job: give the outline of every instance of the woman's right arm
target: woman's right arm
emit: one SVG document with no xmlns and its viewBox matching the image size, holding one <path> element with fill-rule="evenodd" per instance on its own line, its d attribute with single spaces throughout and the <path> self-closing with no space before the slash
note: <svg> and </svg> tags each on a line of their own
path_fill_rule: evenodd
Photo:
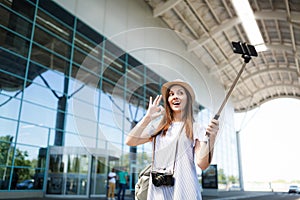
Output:
<svg viewBox="0 0 300 200">
<path fill-rule="evenodd" d="M 146 115 L 144 116 L 140 122 L 138 122 L 136 126 L 131 130 L 126 138 L 126 139 L 125 143 L 129 146 L 136 146 L 150 141 L 150 132 L 152 127 L 149 127 L 149 125 L 152 121 L 164 113 L 164 109 L 159 105 L 162 98 L 162 96 L 158 95 L 154 100 L 152 103 L 152 97 L 150 97 L 149 102 L 149 107 L 148 107 Z"/>
<path fill-rule="evenodd" d="M 136 146 L 142 144 L 143 144 L 150 141 L 150 139 L 148 131 L 151 131 L 147 127 L 151 121 L 152 120 L 148 118 L 150 117 L 144 116 L 140 122 L 136 124 L 136 126 L 131 130 L 126 138 L 126 141 L 125 141 L 128 146 Z"/>
</svg>

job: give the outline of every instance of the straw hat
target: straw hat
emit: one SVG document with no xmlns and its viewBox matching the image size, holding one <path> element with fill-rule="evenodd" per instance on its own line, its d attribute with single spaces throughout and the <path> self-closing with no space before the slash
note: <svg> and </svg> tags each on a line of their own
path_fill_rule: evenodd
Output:
<svg viewBox="0 0 300 200">
<path fill-rule="evenodd" d="M 162 85 L 161 92 L 162 95 L 165 102 L 167 100 L 166 97 L 166 93 L 169 88 L 174 85 L 178 85 L 183 87 L 190 93 L 192 100 L 193 103 L 195 100 L 195 94 L 193 89 L 190 84 L 180 79 L 175 79 L 175 80 L 168 82 L 167 82 Z"/>
</svg>

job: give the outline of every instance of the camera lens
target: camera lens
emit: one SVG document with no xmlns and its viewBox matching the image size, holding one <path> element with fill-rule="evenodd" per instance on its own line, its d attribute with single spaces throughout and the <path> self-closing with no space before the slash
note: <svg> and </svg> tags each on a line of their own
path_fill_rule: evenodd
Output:
<svg viewBox="0 0 300 200">
<path fill-rule="evenodd" d="M 157 187 L 158 187 L 164 184 L 165 180 L 164 181 L 164 176 L 162 175 L 158 175 L 154 177 L 153 178 L 153 184 Z"/>
<path fill-rule="evenodd" d="M 172 174 L 166 174 L 162 173 L 152 172 L 152 183 L 157 187 L 164 185 L 167 186 L 174 186 L 174 178 Z"/>
</svg>

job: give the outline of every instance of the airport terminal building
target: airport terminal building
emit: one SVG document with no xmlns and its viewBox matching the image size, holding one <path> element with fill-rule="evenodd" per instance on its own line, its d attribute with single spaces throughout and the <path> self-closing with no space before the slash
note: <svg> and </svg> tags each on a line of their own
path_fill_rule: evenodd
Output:
<svg viewBox="0 0 300 200">
<path fill-rule="evenodd" d="M 210 76 L 203 62 L 188 52 L 179 37 L 184 37 L 184 33 L 176 33 L 170 29 L 158 18 L 154 18 L 151 11 L 144 1 L 135 0 L 0 0 L 0 92 L 0 199 L 5 197 L 31 197 L 58 196 L 67 198 L 107 196 L 107 174 L 112 167 L 118 168 L 125 167 L 129 173 L 131 182 L 128 186 L 128 191 L 132 190 L 139 171 L 151 161 L 151 143 L 133 148 L 128 147 L 124 142 L 128 132 L 143 116 L 147 108 L 149 97 L 159 95 L 161 85 L 167 81 L 179 78 L 188 81 L 196 91 L 195 119 L 205 125 L 211 120 L 225 97 L 225 90 L 219 82 Z M 237 143 L 233 119 L 234 109 L 229 100 L 220 118 L 221 126 L 212 164 L 217 165 L 218 179 L 218 189 L 226 189 L 230 183 L 239 183 L 239 175 Z M 199 180 L 201 184 L 201 172 L 199 168 Z"/>
</svg>

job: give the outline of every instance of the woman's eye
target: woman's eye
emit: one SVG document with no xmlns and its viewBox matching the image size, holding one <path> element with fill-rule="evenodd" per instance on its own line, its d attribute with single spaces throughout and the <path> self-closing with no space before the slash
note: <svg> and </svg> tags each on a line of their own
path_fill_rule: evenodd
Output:
<svg viewBox="0 0 300 200">
<path fill-rule="evenodd" d="M 184 93 L 181 91 L 178 92 L 179 95 L 183 95 Z"/>
</svg>

